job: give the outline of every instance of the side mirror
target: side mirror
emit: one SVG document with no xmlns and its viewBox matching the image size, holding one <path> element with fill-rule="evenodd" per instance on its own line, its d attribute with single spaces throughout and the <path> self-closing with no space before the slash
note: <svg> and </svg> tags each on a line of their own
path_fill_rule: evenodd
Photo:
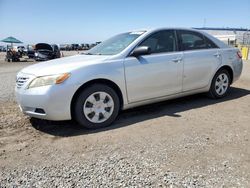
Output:
<svg viewBox="0 0 250 188">
<path fill-rule="evenodd" d="M 150 47 L 146 46 L 138 46 L 140 47 L 136 47 L 131 54 L 131 56 L 137 57 L 143 55 L 147 55 L 151 53 L 151 51 Z"/>
</svg>

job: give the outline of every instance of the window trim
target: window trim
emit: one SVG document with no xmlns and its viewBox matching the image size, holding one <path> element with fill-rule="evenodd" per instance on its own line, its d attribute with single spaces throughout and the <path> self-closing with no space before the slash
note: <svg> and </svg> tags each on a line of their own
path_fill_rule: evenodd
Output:
<svg viewBox="0 0 250 188">
<path fill-rule="evenodd" d="M 168 31 L 172 31 L 174 35 L 174 39 L 176 47 L 175 51 L 169 52 L 165 52 L 151 53 L 144 56 L 146 56 L 158 54 L 172 53 L 179 52 L 179 46 L 177 36 L 176 30 L 174 29 L 165 29 L 163 30 L 159 30 L 154 32 L 150 34 L 141 41 L 128 53 L 127 57 L 134 57 L 132 56 L 131 55 L 131 54 L 134 50 L 136 48 L 142 44 L 142 43 L 153 35 L 159 32 Z"/>
</svg>

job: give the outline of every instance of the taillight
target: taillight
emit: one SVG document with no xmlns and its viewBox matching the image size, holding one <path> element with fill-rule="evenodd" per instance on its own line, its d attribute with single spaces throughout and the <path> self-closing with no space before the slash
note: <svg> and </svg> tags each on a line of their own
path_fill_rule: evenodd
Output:
<svg viewBox="0 0 250 188">
<path fill-rule="evenodd" d="M 239 59 L 242 59 L 242 55 L 240 51 L 237 51 L 237 55 Z"/>
</svg>

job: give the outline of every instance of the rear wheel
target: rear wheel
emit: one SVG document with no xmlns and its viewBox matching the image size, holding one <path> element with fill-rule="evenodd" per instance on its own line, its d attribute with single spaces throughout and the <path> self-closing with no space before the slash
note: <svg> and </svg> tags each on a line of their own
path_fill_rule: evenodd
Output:
<svg viewBox="0 0 250 188">
<path fill-rule="evenodd" d="M 118 114 L 120 105 L 119 98 L 114 90 L 110 87 L 106 85 L 102 84 L 94 84 L 89 87 L 83 90 L 81 94 L 77 97 L 76 102 L 74 108 L 74 112 L 75 118 L 78 123 L 84 127 L 91 129 L 99 128 L 108 126 L 109 125 L 115 120 Z"/>
<path fill-rule="evenodd" d="M 229 74 L 227 70 L 223 69 L 219 71 L 215 74 L 215 75 L 212 81 L 212 82 L 209 93 L 211 97 L 216 98 L 221 98 L 227 95 L 230 87 L 231 79 Z"/>
</svg>

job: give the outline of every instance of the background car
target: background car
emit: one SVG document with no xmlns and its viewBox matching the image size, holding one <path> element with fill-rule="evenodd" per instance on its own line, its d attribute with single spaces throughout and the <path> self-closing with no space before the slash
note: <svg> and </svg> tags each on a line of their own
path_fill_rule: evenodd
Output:
<svg viewBox="0 0 250 188">
<path fill-rule="evenodd" d="M 0 52 L 6 52 L 6 47 L 4 46 L 0 46 Z"/>
<path fill-rule="evenodd" d="M 60 47 L 60 51 L 66 51 L 67 49 L 67 44 L 60 44 L 59 49 Z"/>
<path fill-rule="evenodd" d="M 71 50 L 79 50 L 80 46 L 79 44 L 71 44 Z"/>
<path fill-rule="evenodd" d="M 44 61 L 53 59 L 58 58 L 60 58 L 61 54 L 60 56 L 60 50 L 58 46 L 54 44 L 50 45 L 50 44 L 43 43 L 39 43 L 35 45 L 35 47 L 34 52 L 35 50 L 34 59 L 37 61 Z"/>
<path fill-rule="evenodd" d="M 34 48 L 32 45 L 27 45 L 27 54 L 28 58 L 33 59 L 35 57 L 35 53 Z"/>
<path fill-rule="evenodd" d="M 21 56 L 27 55 L 27 48 L 26 50 L 25 46 L 18 46 L 17 48 L 19 53 L 20 53 Z"/>
<path fill-rule="evenodd" d="M 89 44 L 84 43 L 86 44 L 81 44 L 82 50 L 89 50 L 90 49 Z"/>
</svg>

